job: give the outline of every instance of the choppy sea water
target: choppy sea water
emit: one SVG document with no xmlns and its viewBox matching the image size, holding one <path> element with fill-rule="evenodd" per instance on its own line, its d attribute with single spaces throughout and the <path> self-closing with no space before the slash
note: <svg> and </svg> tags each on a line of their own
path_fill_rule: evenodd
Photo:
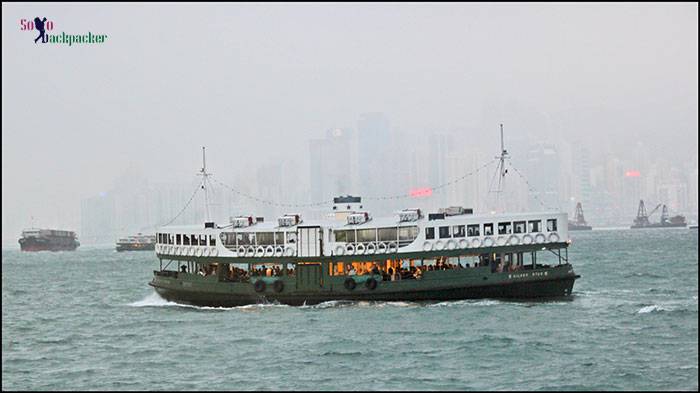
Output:
<svg viewBox="0 0 700 393">
<path fill-rule="evenodd" d="M 431 303 L 389 302 L 328 302 L 315 306 L 256 305 L 226 309 L 185 306 L 163 301 L 147 284 L 159 262 L 151 252 L 118 253 L 108 248 L 81 247 L 75 252 L 22 253 L 17 250 L 2 250 L 2 390 L 27 390 L 394 390 L 477 389 L 500 390 L 698 390 L 698 231 L 685 229 L 651 229 L 647 230 L 599 230 L 570 233 L 574 241 L 568 253 L 576 272 L 583 276 L 575 283 L 572 301 L 536 302 L 477 300 Z"/>
</svg>

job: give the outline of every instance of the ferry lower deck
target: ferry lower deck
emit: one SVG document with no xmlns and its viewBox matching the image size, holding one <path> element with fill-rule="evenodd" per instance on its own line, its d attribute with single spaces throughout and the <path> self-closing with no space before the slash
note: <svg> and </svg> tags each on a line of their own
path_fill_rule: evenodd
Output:
<svg viewBox="0 0 700 393">
<path fill-rule="evenodd" d="M 553 244 L 489 248 L 435 252 L 418 252 L 411 255 L 378 255 L 358 257 L 292 258 L 262 260 L 258 258 L 233 262 L 224 258 L 178 257 L 161 261 L 161 269 L 154 272 L 154 279 L 149 283 L 165 300 L 200 306 L 229 307 L 268 302 L 292 305 L 309 305 L 331 300 L 372 301 L 436 301 L 481 298 L 512 299 L 545 299 L 570 297 L 574 282 L 578 277 L 567 259 L 567 242 Z"/>
</svg>

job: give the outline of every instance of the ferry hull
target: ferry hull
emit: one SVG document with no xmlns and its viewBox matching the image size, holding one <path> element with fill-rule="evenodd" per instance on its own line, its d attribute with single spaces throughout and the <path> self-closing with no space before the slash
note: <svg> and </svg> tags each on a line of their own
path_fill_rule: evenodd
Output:
<svg viewBox="0 0 700 393">
<path fill-rule="evenodd" d="M 563 299 L 570 298 L 575 280 L 579 277 L 571 272 L 561 274 L 553 273 L 550 278 L 532 279 L 521 281 L 508 277 L 510 273 L 498 273 L 499 278 L 493 279 L 494 283 L 465 283 L 456 286 L 442 287 L 437 283 L 409 289 L 393 290 L 389 289 L 393 282 L 380 281 L 375 290 L 370 290 L 360 285 L 352 292 L 345 289 L 308 292 L 292 290 L 288 292 L 276 293 L 272 291 L 257 293 L 251 290 L 246 293 L 226 293 L 221 290 L 208 290 L 201 288 L 190 290 L 183 288 L 183 282 L 170 279 L 167 285 L 156 278 L 150 284 L 163 299 L 178 303 L 198 306 L 231 307 L 262 303 L 279 303 L 295 306 L 316 304 L 327 301 L 443 301 L 486 298 L 522 300 L 543 299 Z M 233 285 L 252 286 L 248 283 L 234 283 Z M 538 271 L 537 275 L 544 275 L 543 271 Z M 404 280 L 416 282 L 421 280 Z"/>
<path fill-rule="evenodd" d="M 662 224 L 654 223 L 656 224 L 642 225 L 633 225 L 629 227 L 632 229 L 636 229 L 657 228 L 677 228 L 686 227 L 688 223 L 683 223 L 671 224 L 673 223 L 666 224 Z"/>
<path fill-rule="evenodd" d="M 151 244 L 143 244 L 133 245 L 129 244 L 123 245 L 124 244 L 119 244 L 115 247 L 117 252 L 129 251 L 151 251 L 155 250 L 155 243 Z"/>
<path fill-rule="evenodd" d="M 587 225 L 570 225 L 568 228 L 569 231 L 588 230 L 592 230 L 592 227 Z"/>
<path fill-rule="evenodd" d="M 21 251 L 31 252 L 40 251 L 74 251 L 78 247 L 79 243 L 58 244 L 53 242 L 30 239 L 21 239 L 19 242 Z"/>
</svg>

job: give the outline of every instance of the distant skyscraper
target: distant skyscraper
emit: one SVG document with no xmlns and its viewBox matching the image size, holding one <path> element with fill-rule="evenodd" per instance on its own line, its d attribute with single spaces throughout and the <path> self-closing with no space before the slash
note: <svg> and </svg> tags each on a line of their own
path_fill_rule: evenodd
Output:
<svg viewBox="0 0 700 393">
<path fill-rule="evenodd" d="M 357 146 L 358 162 L 358 188 L 363 197 L 383 195 L 397 192 L 398 183 L 391 177 L 390 167 L 397 164 L 391 161 L 391 153 L 388 153 L 392 145 L 390 130 L 390 120 L 382 113 L 363 113 L 358 122 Z M 385 202 L 379 201 L 366 201 L 366 205 L 370 206 L 379 213 L 386 212 L 391 206 Z"/>
<path fill-rule="evenodd" d="M 355 161 L 353 133 L 348 129 L 334 128 L 326 131 L 325 138 L 309 141 L 310 185 L 310 202 L 331 201 L 333 197 L 343 194 L 356 193 L 355 176 L 352 170 L 355 166 Z"/>
<path fill-rule="evenodd" d="M 554 145 L 547 143 L 539 143 L 531 145 L 527 153 L 526 170 L 526 177 L 531 189 L 529 205 L 529 209 L 561 209 L 560 184 L 560 177 L 561 163 Z"/>
</svg>

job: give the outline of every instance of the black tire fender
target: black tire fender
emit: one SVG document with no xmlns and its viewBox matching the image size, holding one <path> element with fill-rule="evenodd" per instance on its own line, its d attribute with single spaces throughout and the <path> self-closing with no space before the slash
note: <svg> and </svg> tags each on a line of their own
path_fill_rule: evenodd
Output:
<svg viewBox="0 0 700 393">
<path fill-rule="evenodd" d="M 348 290 L 354 290 L 356 286 L 356 283 L 354 279 L 352 278 L 347 278 L 344 282 L 344 287 Z"/>
<path fill-rule="evenodd" d="M 265 291 L 266 287 L 266 283 L 264 281 L 260 280 L 259 280 L 254 283 L 254 288 L 256 292 L 261 292 Z"/>
<path fill-rule="evenodd" d="M 365 283 L 365 285 L 368 289 L 373 290 L 377 287 L 377 281 L 373 278 L 369 278 Z"/>
</svg>

